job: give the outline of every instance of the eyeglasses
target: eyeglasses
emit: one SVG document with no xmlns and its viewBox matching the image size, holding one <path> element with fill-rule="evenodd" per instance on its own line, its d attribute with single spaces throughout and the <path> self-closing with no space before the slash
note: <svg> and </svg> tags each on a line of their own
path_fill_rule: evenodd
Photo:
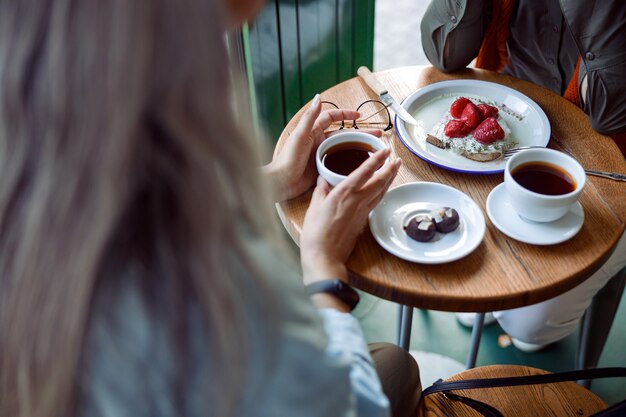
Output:
<svg viewBox="0 0 626 417">
<path fill-rule="evenodd" d="M 368 100 L 361 103 L 356 109 L 361 115 L 361 118 L 357 120 L 334 122 L 330 125 L 338 128 L 335 130 L 340 130 L 346 128 L 352 128 L 356 129 L 363 128 L 373 128 L 387 131 L 393 128 L 390 114 L 388 109 L 388 105 L 378 100 Z M 341 109 L 338 105 L 329 101 L 322 101 L 322 110 Z"/>
</svg>

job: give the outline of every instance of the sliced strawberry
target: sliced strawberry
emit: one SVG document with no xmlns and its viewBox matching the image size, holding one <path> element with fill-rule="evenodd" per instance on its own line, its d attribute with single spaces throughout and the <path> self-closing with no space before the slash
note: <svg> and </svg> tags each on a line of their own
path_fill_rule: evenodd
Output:
<svg viewBox="0 0 626 417">
<path fill-rule="evenodd" d="M 466 106 L 463 110 L 460 119 L 466 123 L 470 129 L 476 128 L 480 123 L 482 119 L 479 112 L 477 108 L 474 104 L 470 102 Z"/>
<path fill-rule="evenodd" d="M 478 104 L 477 108 L 483 120 L 489 117 L 495 117 L 498 113 L 498 109 L 497 107 L 485 104 Z"/>
<path fill-rule="evenodd" d="M 494 117 L 489 117 L 479 124 L 476 128 L 473 133 L 474 139 L 483 144 L 489 144 L 496 141 L 504 139 L 505 133 Z"/>
<path fill-rule="evenodd" d="M 467 136 L 471 131 L 471 130 L 463 121 L 459 120 L 450 120 L 445 127 L 444 131 L 446 136 L 453 138 L 459 138 Z"/>
<path fill-rule="evenodd" d="M 463 111 L 466 105 L 471 102 L 468 98 L 462 97 L 457 98 L 452 104 L 450 108 L 450 112 L 453 117 L 456 118 L 460 118 Z"/>
</svg>

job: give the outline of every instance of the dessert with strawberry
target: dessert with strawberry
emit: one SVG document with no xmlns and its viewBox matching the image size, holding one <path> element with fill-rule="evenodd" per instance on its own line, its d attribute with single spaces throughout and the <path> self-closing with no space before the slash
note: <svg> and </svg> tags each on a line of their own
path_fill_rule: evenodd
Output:
<svg viewBox="0 0 626 417">
<path fill-rule="evenodd" d="M 459 97 L 452 104 L 448 110 L 427 136 L 427 142 L 442 149 L 450 149 L 469 159 L 481 162 L 491 161 L 500 158 L 504 150 L 514 147 L 517 143 L 511 136 L 509 127 L 501 116 L 498 107 L 475 98 Z"/>
</svg>

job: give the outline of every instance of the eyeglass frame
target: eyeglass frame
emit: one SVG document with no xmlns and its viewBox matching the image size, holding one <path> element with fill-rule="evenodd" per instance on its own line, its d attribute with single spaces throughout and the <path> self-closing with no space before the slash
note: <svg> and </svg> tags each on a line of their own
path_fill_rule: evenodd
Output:
<svg viewBox="0 0 626 417">
<path fill-rule="evenodd" d="M 379 100 L 374 99 L 370 99 L 361 103 L 356 109 L 357 112 L 363 106 L 368 103 L 378 103 L 382 105 L 382 109 L 368 116 L 369 118 L 379 113 L 384 110 L 388 117 L 388 125 L 382 130 L 386 132 L 392 129 L 394 125 L 393 124 L 391 116 L 389 112 L 388 105 Z M 340 110 L 339 106 L 333 102 L 327 101 L 321 101 L 321 104 L 328 104 L 334 107 L 335 109 Z M 360 129 L 357 124 L 357 120 L 352 120 L 353 126 L 348 128 Z M 346 128 L 345 124 L 345 120 L 341 120 L 341 126 L 337 129 L 340 130 Z"/>
</svg>

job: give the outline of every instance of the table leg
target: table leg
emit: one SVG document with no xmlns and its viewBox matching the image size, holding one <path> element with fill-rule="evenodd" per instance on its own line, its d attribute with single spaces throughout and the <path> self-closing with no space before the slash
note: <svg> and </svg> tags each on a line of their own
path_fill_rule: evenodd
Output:
<svg viewBox="0 0 626 417">
<path fill-rule="evenodd" d="M 402 328 L 403 308 L 404 307 L 402 304 L 398 304 L 398 309 L 397 330 L 397 345 L 401 347 L 402 333 Z"/>
<path fill-rule="evenodd" d="M 412 322 L 413 312 L 413 307 L 405 306 L 401 306 L 400 321 L 400 335 L 399 346 L 405 349 L 409 351 Z"/>
<path fill-rule="evenodd" d="M 471 342 L 467 360 L 467 369 L 475 368 L 476 361 L 483 328 L 485 316 L 485 313 L 476 313 L 476 317 L 473 326 L 471 337 Z"/>
<path fill-rule="evenodd" d="M 587 309 L 580 323 L 580 334 L 576 360 L 577 369 L 591 369 L 596 368 L 612 325 L 617 310 L 619 306 L 626 283 L 626 268 L 624 268 L 608 281 L 606 285 L 594 296 L 590 305 Z M 578 382 L 586 388 L 590 388 L 591 380 L 583 380 Z"/>
</svg>

